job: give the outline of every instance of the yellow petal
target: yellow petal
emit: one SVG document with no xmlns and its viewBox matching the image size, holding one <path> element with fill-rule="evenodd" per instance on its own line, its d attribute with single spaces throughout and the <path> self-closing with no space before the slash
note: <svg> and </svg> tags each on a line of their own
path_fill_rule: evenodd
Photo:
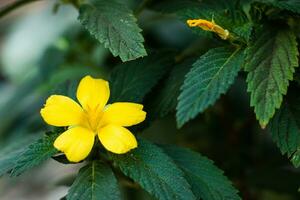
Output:
<svg viewBox="0 0 300 200">
<path fill-rule="evenodd" d="M 72 162 L 78 162 L 86 158 L 91 151 L 94 143 L 94 140 L 95 136 L 93 132 L 85 128 L 81 127 L 76 127 L 69 129 L 63 133 L 55 140 L 54 145 L 55 148 L 65 153 L 68 160 Z"/>
<path fill-rule="evenodd" d="M 40 112 L 45 122 L 51 125 L 56 126 L 68 126 L 81 124 L 84 120 L 84 116 L 85 116 L 84 112 L 80 106 L 79 104 L 78 104 L 73 100 L 68 97 L 60 95 L 53 95 L 48 98 L 44 107 L 45 108 L 42 108 Z"/>
<path fill-rule="evenodd" d="M 102 79 L 95 79 L 90 76 L 85 76 L 80 82 L 77 91 L 77 98 L 82 106 L 85 110 L 91 110 L 98 109 L 102 110 L 106 104 L 108 100 L 110 95 L 109 84 L 108 82 Z"/>
<path fill-rule="evenodd" d="M 134 103 L 128 103 L 122 102 L 120 103 L 114 103 L 110 105 L 105 109 L 102 117 L 100 122 L 100 126 L 104 126 L 108 124 L 113 124 L 121 126 L 131 126 L 139 123 L 145 120 L 146 116 L 146 112 L 141 109 L 143 109 L 143 105 Z"/>
<path fill-rule="evenodd" d="M 115 125 L 110 124 L 101 129 L 100 130 L 98 134 L 99 139 L 104 147 L 109 151 L 110 151 L 117 154 L 122 154 L 127 152 L 137 147 L 137 142 L 135 136 L 127 129 L 123 127 Z"/>
</svg>

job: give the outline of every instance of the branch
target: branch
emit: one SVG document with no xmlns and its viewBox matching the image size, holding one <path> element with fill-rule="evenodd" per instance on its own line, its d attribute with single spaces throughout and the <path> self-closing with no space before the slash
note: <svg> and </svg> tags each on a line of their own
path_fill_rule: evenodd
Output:
<svg viewBox="0 0 300 200">
<path fill-rule="evenodd" d="M 38 0 L 17 0 L 17 1 L 6 6 L 0 10 L 0 18 L 6 15 L 12 11 L 22 6 L 35 1 L 40 1 Z"/>
</svg>

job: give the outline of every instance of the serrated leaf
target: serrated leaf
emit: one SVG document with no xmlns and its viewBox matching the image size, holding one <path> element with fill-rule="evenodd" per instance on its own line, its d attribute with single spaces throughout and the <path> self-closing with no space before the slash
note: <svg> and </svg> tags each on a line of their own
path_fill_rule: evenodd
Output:
<svg viewBox="0 0 300 200">
<path fill-rule="evenodd" d="M 93 161 L 86 166 L 81 168 L 74 182 L 68 192 L 66 199 L 69 200 L 102 200 L 100 199 L 107 200 L 116 200 L 121 199 L 117 181 L 110 167 L 100 161 Z"/>
<path fill-rule="evenodd" d="M 174 66 L 163 86 L 162 86 L 152 102 L 151 107 L 153 109 L 149 110 L 153 113 L 152 115 L 156 117 L 163 117 L 173 110 L 175 110 L 177 103 L 177 97 L 179 96 L 180 92 L 180 88 L 184 80 L 185 75 L 189 70 L 192 66 L 193 60 L 188 60 Z"/>
<path fill-rule="evenodd" d="M 188 181 L 192 185 L 192 190 L 196 196 L 197 199 L 210 200 L 239 200 L 241 199 L 238 194 L 238 191 L 233 187 L 231 182 L 228 179 L 223 173 L 223 171 L 216 167 L 212 161 L 196 152 L 183 148 L 171 146 L 164 146 L 163 148 L 166 153 L 171 157 L 172 157 L 175 162 L 184 172 L 186 176 Z"/>
<path fill-rule="evenodd" d="M 83 4 L 80 8 L 79 20 L 86 29 L 98 40 L 103 43 L 105 47 L 110 49 L 110 50 L 114 56 L 119 56 L 123 62 L 136 59 L 147 55 L 146 51 L 143 44 L 144 40 L 141 34 L 141 30 L 136 23 L 136 19 L 133 15 L 132 11 L 127 8 L 125 4 L 118 0 L 92 0 L 90 4 Z"/>
<path fill-rule="evenodd" d="M 53 134 L 51 135 L 47 135 L 30 145 L 21 153 L 16 161 L 16 162 L 11 173 L 11 176 L 17 176 L 24 172 L 25 171 L 38 165 L 45 161 L 58 152 L 58 150 L 54 148 L 53 144 L 57 136 L 57 134 Z"/>
<path fill-rule="evenodd" d="M 244 54 L 241 49 L 234 49 L 222 47 L 209 50 L 208 52 L 203 55 L 194 63 L 192 68 L 187 75 L 183 85 L 181 89 L 182 91 L 178 99 L 179 101 L 177 107 L 177 122 L 179 127 L 185 124 L 189 120 L 194 118 L 198 113 L 202 112 L 211 105 L 219 98 L 221 94 L 225 93 L 234 81 L 238 73 L 242 66 L 243 62 Z"/>
<path fill-rule="evenodd" d="M 247 77 L 248 91 L 251 92 L 251 106 L 254 106 L 254 110 L 256 114 L 256 117 L 259 121 L 262 127 L 265 127 L 273 116 L 275 112 L 275 110 L 279 108 L 282 102 L 283 95 L 286 94 L 289 81 L 293 79 L 293 74 L 298 64 L 298 54 L 296 38 L 294 34 L 289 30 L 273 31 L 269 28 L 265 28 L 262 33 L 252 45 L 248 49 L 245 70 L 249 72 Z"/>
<path fill-rule="evenodd" d="M 110 101 L 113 102 L 121 101 L 136 102 L 141 102 L 146 94 L 150 91 L 165 73 L 172 64 L 172 60 L 170 56 L 166 55 L 166 52 L 161 52 L 150 55 L 142 59 L 121 64 L 114 69 L 111 74 L 110 78 L 111 96 Z"/>
<path fill-rule="evenodd" d="M 139 139 L 138 144 L 139 144 L 138 148 L 128 153 L 123 155 L 119 155 L 113 154 L 111 156 L 113 160 L 123 173 L 141 185 L 144 189 L 157 198 L 161 200 L 189 200 L 196 199 L 192 192 L 188 183 L 184 177 L 183 173 L 175 164 L 170 157 L 167 156 L 160 148 L 153 144 L 144 140 Z"/>
</svg>

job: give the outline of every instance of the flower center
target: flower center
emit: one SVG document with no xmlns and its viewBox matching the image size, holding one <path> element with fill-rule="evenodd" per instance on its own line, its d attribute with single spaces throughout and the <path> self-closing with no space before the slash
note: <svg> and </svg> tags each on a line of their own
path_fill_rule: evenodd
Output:
<svg viewBox="0 0 300 200">
<path fill-rule="evenodd" d="M 88 125 L 87 123 L 88 128 L 92 130 L 96 135 L 97 131 L 97 130 L 99 126 L 101 119 L 103 115 L 103 111 L 102 109 L 98 109 L 98 107 L 97 107 L 93 109 L 88 108 L 90 109 L 86 110 Z"/>
</svg>

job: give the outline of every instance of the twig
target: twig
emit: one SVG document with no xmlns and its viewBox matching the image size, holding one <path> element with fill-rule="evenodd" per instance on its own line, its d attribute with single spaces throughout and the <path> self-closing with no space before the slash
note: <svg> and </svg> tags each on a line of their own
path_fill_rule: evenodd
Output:
<svg viewBox="0 0 300 200">
<path fill-rule="evenodd" d="M 35 1 L 40 1 L 38 0 L 19 0 L 6 6 L 0 10 L 0 18 L 6 15 L 12 11 L 22 6 Z"/>
</svg>

